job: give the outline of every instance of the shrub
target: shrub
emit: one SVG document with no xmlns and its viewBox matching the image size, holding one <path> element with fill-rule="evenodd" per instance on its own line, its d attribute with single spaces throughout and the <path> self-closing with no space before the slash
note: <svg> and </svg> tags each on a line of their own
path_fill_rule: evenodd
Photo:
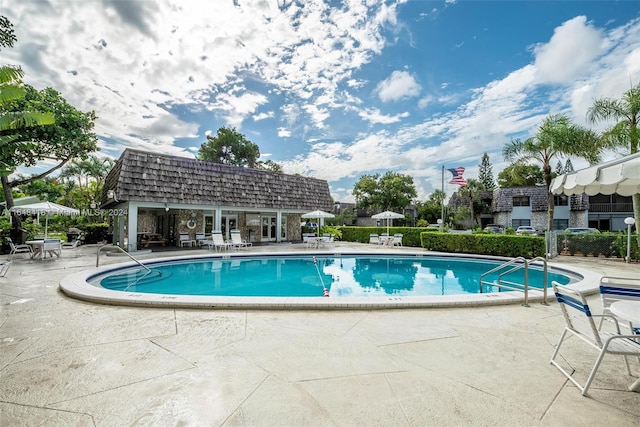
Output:
<svg viewBox="0 0 640 427">
<path fill-rule="evenodd" d="M 516 257 L 521 256 L 527 258 L 532 258 L 545 255 L 545 242 L 543 237 L 533 236 L 519 236 L 488 234 L 460 234 L 438 233 L 421 233 L 421 245 L 428 250 L 459 253 L 470 253 L 488 255 L 511 257 Z"/>
<path fill-rule="evenodd" d="M 85 243 L 96 243 L 101 242 L 107 239 L 108 227 L 109 227 L 107 223 L 99 223 L 97 224 L 87 224 L 83 226 L 85 233 Z"/>
</svg>

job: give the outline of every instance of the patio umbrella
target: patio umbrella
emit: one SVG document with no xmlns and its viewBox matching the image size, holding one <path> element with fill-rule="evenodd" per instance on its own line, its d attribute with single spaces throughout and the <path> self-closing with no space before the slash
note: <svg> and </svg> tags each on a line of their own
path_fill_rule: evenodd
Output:
<svg viewBox="0 0 640 427">
<path fill-rule="evenodd" d="M 629 196 L 640 193 L 640 153 L 627 156 L 577 171 L 557 176 L 552 182 L 550 189 L 552 193 L 570 195 L 585 193 L 590 196 L 598 194 L 618 194 L 624 196 Z"/>
<path fill-rule="evenodd" d="M 79 211 L 75 209 L 47 201 L 41 202 L 31 204 L 27 204 L 19 206 L 15 206 L 10 209 L 11 212 L 22 215 L 36 215 L 45 214 L 45 239 L 47 238 L 48 232 L 48 216 L 56 214 L 70 216 L 75 215 L 79 215 Z"/>
<path fill-rule="evenodd" d="M 371 216 L 372 219 L 386 219 L 387 221 L 387 234 L 389 234 L 389 231 L 390 223 L 394 219 L 398 219 L 406 217 L 402 214 L 390 211 L 385 211 Z"/>
<path fill-rule="evenodd" d="M 306 213 L 300 216 L 305 219 L 318 219 L 318 225 L 320 228 L 320 220 L 326 218 L 333 218 L 336 216 L 335 215 L 324 211 L 318 210 L 314 210 L 316 211 Z"/>
</svg>

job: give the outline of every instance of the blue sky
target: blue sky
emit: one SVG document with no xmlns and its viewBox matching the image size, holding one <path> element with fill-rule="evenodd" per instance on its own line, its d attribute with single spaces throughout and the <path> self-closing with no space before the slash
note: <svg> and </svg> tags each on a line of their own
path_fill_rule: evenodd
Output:
<svg viewBox="0 0 640 427">
<path fill-rule="evenodd" d="M 191 157 L 205 140 L 205 134 L 222 126 L 233 126 L 261 148 L 262 159 L 280 163 L 285 171 L 328 180 L 335 201 L 353 201 L 351 189 L 361 175 L 394 171 L 412 176 L 421 201 L 441 185 L 441 167 L 466 167 L 465 178 L 476 178 L 482 153 L 489 155 L 495 177 L 506 165 L 501 155 L 502 147 L 514 137 L 529 138 L 547 114 L 563 113 L 584 126 L 586 110 L 597 97 L 617 97 L 640 81 L 640 1 L 401 1 L 231 0 L 61 1 L 0 0 L 3 12 L 14 25 L 18 42 L 13 49 L 2 50 L 2 62 L 22 66 L 25 82 L 37 88 L 53 87 L 81 111 L 95 110 L 98 117 L 95 130 L 100 139 L 101 155 L 117 158 L 126 147 Z M 458 188 L 449 184 L 445 190 L 449 194 Z"/>
</svg>

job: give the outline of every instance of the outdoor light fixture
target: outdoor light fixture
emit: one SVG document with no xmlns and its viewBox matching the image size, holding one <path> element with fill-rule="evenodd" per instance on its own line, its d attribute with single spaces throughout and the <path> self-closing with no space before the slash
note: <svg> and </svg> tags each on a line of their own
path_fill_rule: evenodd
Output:
<svg viewBox="0 0 640 427">
<path fill-rule="evenodd" d="M 442 232 L 443 230 L 443 221 L 440 217 L 438 220 L 437 218 L 437 223 L 439 227 L 439 231 Z"/>
<path fill-rule="evenodd" d="M 632 217 L 628 217 L 624 219 L 624 223 L 627 224 L 628 229 L 627 250 L 626 262 L 628 263 L 630 262 L 631 248 L 631 228 L 635 223 L 635 219 Z"/>
<path fill-rule="evenodd" d="M 165 206 L 164 208 L 167 213 L 169 210 L 169 208 L 167 203 L 165 203 L 164 206 Z"/>
<path fill-rule="evenodd" d="M 92 209 L 96 209 L 97 205 L 95 201 L 93 200 L 91 200 L 90 203 L 90 208 Z"/>
<path fill-rule="evenodd" d="M 117 197 L 116 199 L 116 194 L 114 190 L 108 190 L 107 193 L 107 197 L 108 199 L 112 199 L 117 202 L 118 202 Z"/>
</svg>

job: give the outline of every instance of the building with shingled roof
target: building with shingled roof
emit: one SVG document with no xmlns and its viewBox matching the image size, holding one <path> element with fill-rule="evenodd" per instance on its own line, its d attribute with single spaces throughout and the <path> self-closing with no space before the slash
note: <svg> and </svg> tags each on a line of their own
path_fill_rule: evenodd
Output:
<svg viewBox="0 0 640 427">
<path fill-rule="evenodd" d="M 152 245 L 177 244 L 179 233 L 189 233 L 190 239 L 196 239 L 196 233 L 209 233 L 220 230 L 226 238 L 231 230 L 239 229 L 244 240 L 254 242 L 276 242 L 301 240 L 301 214 L 319 209 L 331 211 L 333 204 L 327 181 L 295 175 L 290 175 L 175 156 L 130 149 L 125 149 L 106 178 L 102 195 L 101 206 L 109 214 L 114 243 L 129 251 Z"/>
</svg>

